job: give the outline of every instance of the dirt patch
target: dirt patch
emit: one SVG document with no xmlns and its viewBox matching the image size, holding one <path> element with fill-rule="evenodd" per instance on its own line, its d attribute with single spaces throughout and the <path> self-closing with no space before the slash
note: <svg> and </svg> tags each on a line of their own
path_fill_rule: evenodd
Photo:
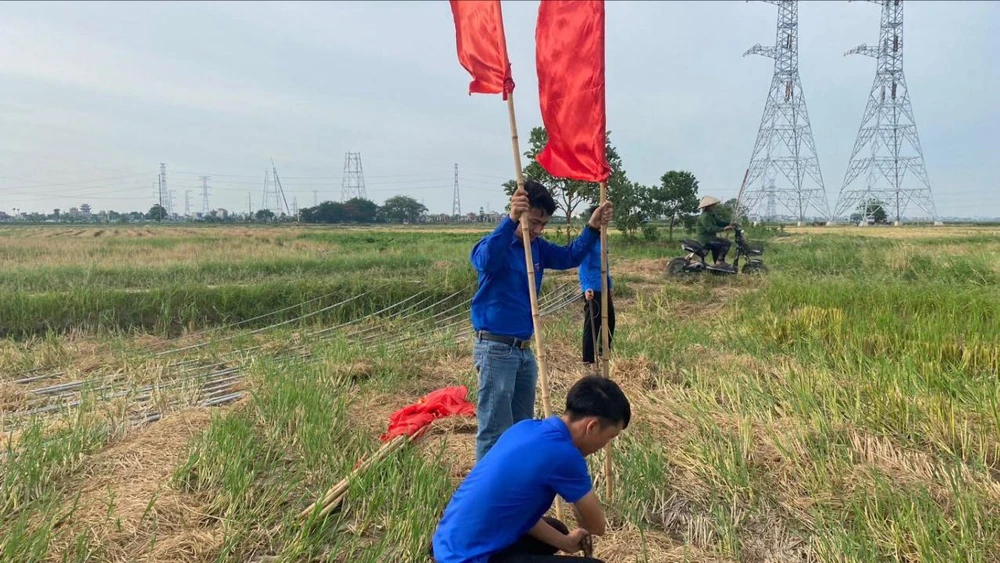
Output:
<svg viewBox="0 0 1000 563">
<path fill-rule="evenodd" d="M 612 276 L 627 276 L 648 282 L 657 283 L 661 283 L 665 274 L 667 264 L 670 258 L 662 258 L 660 259 L 647 259 L 620 261 L 615 261 L 611 270 Z"/>
<path fill-rule="evenodd" d="M 460 483 L 471 470 L 475 463 L 475 437 L 477 429 L 476 417 L 453 417 L 435 423 L 431 432 L 418 442 L 419 449 L 427 457 L 438 458 L 450 468 L 450 476 L 453 486 L 457 487 Z"/>
<path fill-rule="evenodd" d="M 80 495 L 77 510 L 65 521 L 63 533 L 54 539 L 49 560 L 60 560 L 74 548 L 75 539 L 81 534 L 89 535 L 91 545 L 100 546 L 102 561 L 202 561 L 214 559 L 222 545 L 222 532 L 207 518 L 203 504 L 192 496 L 173 489 L 170 480 L 173 469 L 185 451 L 187 442 L 210 424 L 210 410 L 192 409 L 169 416 L 92 457 L 86 470 L 67 486 L 67 499 Z"/>
<path fill-rule="evenodd" d="M 606 536 L 596 539 L 594 543 L 594 555 L 609 563 L 631 563 L 637 561 L 644 561 L 660 563 L 667 563 L 697 561 L 707 563 L 720 563 L 732 560 L 720 557 L 694 546 L 680 544 L 665 533 L 657 530 L 640 530 L 630 524 L 622 528 L 609 530 Z"/>
<path fill-rule="evenodd" d="M 27 397 L 24 390 L 13 384 L 0 382 L 0 413 L 8 411 L 12 411 L 24 409 L 27 405 Z"/>
</svg>

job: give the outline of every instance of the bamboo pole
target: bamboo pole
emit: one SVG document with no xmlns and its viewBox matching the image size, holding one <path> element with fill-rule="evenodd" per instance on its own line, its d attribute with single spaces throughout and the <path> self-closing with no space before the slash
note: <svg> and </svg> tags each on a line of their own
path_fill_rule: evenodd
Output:
<svg viewBox="0 0 1000 563">
<path fill-rule="evenodd" d="M 528 279 L 529 293 L 538 370 L 538 383 L 541 388 L 543 411 L 546 417 L 551 416 L 552 412 L 547 373 L 547 367 L 544 353 L 537 293 L 535 282 L 535 272 L 531 246 L 529 217 L 523 213 L 520 220 L 522 239 L 525 250 L 525 256 Z M 517 186 L 519 190 L 524 188 L 524 182 L 514 106 L 513 99 L 513 92 L 508 94 L 507 102 Z"/>
<path fill-rule="evenodd" d="M 552 411 L 548 381 L 547 367 L 543 345 L 534 266 L 530 236 L 530 226 L 527 214 L 522 214 L 520 221 L 522 240 L 525 251 L 525 257 L 535 344 L 535 353 L 538 370 L 538 384 L 541 389 L 541 396 L 544 415 L 548 417 L 552 415 Z M 524 188 L 524 181 L 512 91 L 507 96 L 507 103 L 517 186 L 518 191 Z M 556 518 L 563 521 L 563 507 L 557 496 L 555 503 Z"/>
<path fill-rule="evenodd" d="M 322 508 L 318 516 L 324 517 L 340 504 L 346 496 L 351 482 L 377 462 L 381 461 L 402 448 L 404 444 L 415 439 L 405 436 L 398 436 L 384 445 L 372 455 L 365 458 L 358 463 L 349 475 L 327 490 L 323 497 L 312 504 L 301 512 L 298 516 L 300 521 L 304 521 L 318 506 Z"/>
<path fill-rule="evenodd" d="M 610 365 L 609 361 L 610 343 L 609 310 L 608 257 L 608 240 L 607 225 L 602 222 L 600 233 L 601 255 L 601 318 L 602 322 L 601 333 L 601 361 L 602 375 L 606 378 L 610 378 Z M 612 447 L 610 441 L 605 447 L 605 454 L 604 467 L 607 501 L 611 500 L 613 495 Z M 600 182 L 600 204 L 604 205 L 607 200 L 607 182 Z"/>
<path fill-rule="evenodd" d="M 609 298 L 608 273 L 608 252 L 607 225 L 602 223 L 600 233 L 601 255 L 601 316 L 602 320 L 601 335 L 602 348 L 601 353 L 602 375 L 606 378 L 610 377 L 609 353 L 610 343 L 610 336 L 608 320 L 609 316 L 608 306 Z M 604 205 L 607 200 L 607 182 L 600 182 L 600 204 Z"/>
<path fill-rule="evenodd" d="M 735 207 L 733 211 L 733 217 L 731 223 L 735 223 L 739 219 L 740 213 L 740 205 L 742 197 L 748 176 L 749 172 L 749 168 L 746 168 L 745 175 L 739 191 Z"/>
</svg>

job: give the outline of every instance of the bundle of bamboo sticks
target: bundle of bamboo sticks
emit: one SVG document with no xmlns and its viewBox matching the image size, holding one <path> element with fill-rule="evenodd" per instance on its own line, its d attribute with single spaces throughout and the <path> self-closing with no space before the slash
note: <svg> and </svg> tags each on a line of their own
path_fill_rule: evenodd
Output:
<svg viewBox="0 0 1000 563">
<path fill-rule="evenodd" d="M 339 506 L 346 496 L 351 482 L 374 465 L 389 457 L 403 448 L 404 445 L 414 440 L 424 433 L 420 432 L 412 436 L 400 435 L 382 445 L 375 453 L 362 459 L 355 467 L 351 473 L 328 490 L 321 499 L 317 500 L 299 514 L 298 519 L 303 524 L 308 518 L 319 507 L 318 517 L 323 518 Z"/>
</svg>

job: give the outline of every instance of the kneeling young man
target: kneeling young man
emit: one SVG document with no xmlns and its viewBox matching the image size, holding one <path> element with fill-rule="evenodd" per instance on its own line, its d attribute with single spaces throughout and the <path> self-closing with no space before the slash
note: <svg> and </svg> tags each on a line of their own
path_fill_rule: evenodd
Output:
<svg viewBox="0 0 1000 563">
<path fill-rule="evenodd" d="M 578 381 L 568 392 L 564 414 L 541 420 L 525 420 L 514 425 L 501 435 L 495 446 L 475 466 L 454 494 L 433 537 L 433 555 L 437 563 L 600 562 L 593 558 L 555 555 L 560 551 L 569 554 L 579 553 L 586 536 L 605 534 L 605 516 L 594 493 L 585 457 L 601 449 L 627 426 L 631 415 L 629 401 L 615 382 L 597 376 L 588 376 Z M 580 528 L 570 531 L 559 521 L 543 516 L 551 506 L 557 494 L 572 504 Z"/>
</svg>

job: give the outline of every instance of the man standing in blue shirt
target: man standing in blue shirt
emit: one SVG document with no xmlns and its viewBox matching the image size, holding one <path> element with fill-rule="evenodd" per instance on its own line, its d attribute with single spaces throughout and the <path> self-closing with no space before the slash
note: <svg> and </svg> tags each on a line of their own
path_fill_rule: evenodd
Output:
<svg viewBox="0 0 1000 563">
<path fill-rule="evenodd" d="M 606 523 L 602 509 L 593 491 L 585 457 L 599 450 L 628 426 L 631 417 L 630 404 L 621 389 L 612 380 L 588 375 L 577 382 L 567 393 L 565 414 L 541 420 L 524 420 L 512 426 L 469 474 L 454 494 L 433 537 L 432 550 L 436 563 L 601 563 L 598 559 L 555 555 L 559 551 L 569 554 L 579 553 L 588 535 L 604 535 Z M 572 531 L 556 519 L 544 517 L 557 494 L 573 505 L 578 528 Z"/>
<path fill-rule="evenodd" d="M 599 240 L 600 227 L 607 224 L 613 215 L 610 201 L 599 208 L 591 215 L 588 225 L 577 239 L 567 247 L 558 246 L 539 237 L 557 207 L 546 188 L 538 182 L 528 181 L 512 195 L 510 214 L 502 220 L 493 232 L 478 242 L 472 250 L 470 260 L 478 275 L 478 288 L 472 300 L 471 316 L 474 333 L 473 361 L 478 374 L 478 389 L 476 460 L 481 460 L 505 430 L 518 421 L 533 418 L 537 375 L 537 362 L 529 347 L 533 329 L 524 246 L 519 222 L 522 216 L 527 217 L 535 275 L 536 290 L 541 290 L 543 269 L 563 270 L 578 267 L 588 252 Z"/>
<path fill-rule="evenodd" d="M 601 332 L 602 328 L 601 245 L 599 241 L 585 257 L 579 268 L 578 273 L 581 289 L 585 300 L 584 307 L 584 319 L 582 357 L 585 367 L 592 371 L 596 372 L 596 356 L 603 347 Z M 609 270 L 608 277 L 608 314 L 609 348 L 612 346 L 615 327 L 615 311 L 613 303 L 612 280 Z M 596 210 L 595 206 L 590 208 L 590 213 Z"/>
</svg>

